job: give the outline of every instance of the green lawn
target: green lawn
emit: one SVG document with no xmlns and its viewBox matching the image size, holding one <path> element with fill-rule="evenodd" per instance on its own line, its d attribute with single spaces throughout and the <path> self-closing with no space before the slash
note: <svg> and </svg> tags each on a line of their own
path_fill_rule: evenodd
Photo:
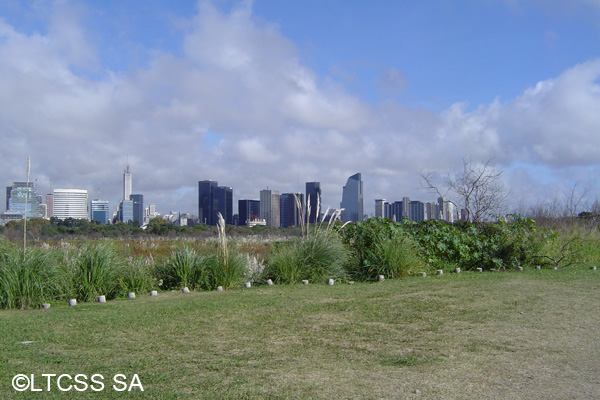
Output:
<svg viewBox="0 0 600 400">
<path fill-rule="evenodd" d="M 600 272 L 581 267 L 562 270 L 449 274 L 351 285 L 265 286 L 222 292 L 162 292 L 157 298 L 141 294 L 134 300 L 117 300 L 106 304 L 86 303 L 71 307 L 54 303 L 50 310 L 0 311 L 0 398 L 50 398 L 239 399 L 575 399 L 600 398 Z M 34 374 L 36 388 L 46 388 L 42 374 L 103 374 L 104 391 L 60 392 L 53 380 L 50 392 L 16 392 L 10 384 L 15 374 Z M 136 373 L 145 391 L 118 392 L 112 388 L 114 374 L 124 374 L 130 380 Z M 63 387 L 75 383 L 63 380 Z"/>
</svg>

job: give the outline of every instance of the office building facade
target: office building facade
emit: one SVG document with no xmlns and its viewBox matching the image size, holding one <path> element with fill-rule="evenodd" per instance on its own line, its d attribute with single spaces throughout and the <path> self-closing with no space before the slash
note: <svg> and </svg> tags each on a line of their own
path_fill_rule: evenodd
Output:
<svg viewBox="0 0 600 400">
<path fill-rule="evenodd" d="M 63 220 L 67 218 L 80 219 L 89 219 L 88 208 L 88 194 L 87 190 L 79 189 L 55 189 L 53 192 L 53 217 Z"/>
<path fill-rule="evenodd" d="M 198 214 L 199 222 L 209 225 L 216 225 L 218 221 L 217 213 L 221 213 L 226 223 L 230 225 L 233 223 L 233 190 L 231 187 L 219 186 L 217 181 L 205 180 L 198 182 Z"/>
<path fill-rule="evenodd" d="M 239 225 L 249 225 L 250 222 L 260 220 L 260 200 L 251 200 L 245 199 L 238 201 L 238 213 Z"/>
<path fill-rule="evenodd" d="M 304 205 L 304 195 L 301 193 L 285 193 L 280 196 L 280 223 L 281 227 L 298 226 L 300 225 L 302 217 L 302 212 Z"/>
<path fill-rule="evenodd" d="M 321 211 L 317 209 L 320 208 L 321 194 L 320 182 L 306 182 L 306 199 L 307 211 L 310 206 L 310 212 L 307 219 L 309 223 L 314 223 L 318 221 L 319 217 L 318 213 Z"/>
<path fill-rule="evenodd" d="M 140 226 L 144 224 L 144 203 L 142 194 L 131 194 L 129 198 L 133 204 L 133 221 L 135 222 Z"/>
<path fill-rule="evenodd" d="M 36 192 L 34 182 L 13 182 L 12 186 L 6 188 L 6 210 L 15 213 L 19 213 L 28 219 L 33 218 L 39 218 L 43 217 L 41 209 L 42 198 Z"/>
<path fill-rule="evenodd" d="M 260 190 L 260 219 L 264 219 L 266 221 L 266 225 L 272 227 L 280 227 L 280 212 L 279 191 L 268 190 Z"/>
<path fill-rule="evenodd" d="M 108 224 L 110 220 L 110 210 L 109 201 L 105 200 L 100 200 L 96 199 L 91 201 L 90 206 L 90 216 L 92 221 L 95 221 L 102 225 Z"/>
<path fill-rule="evenodd" d="M 343 222 L 351 221 L 356 222 L 362 220 L 364 216 L 363 205 L 363 185 L 361 173 L 358 173 L 348 178 L 347 182 L 343 189 L 341 207 L 343 209 L 341 213 L 341 218 Z"/>
</svg>

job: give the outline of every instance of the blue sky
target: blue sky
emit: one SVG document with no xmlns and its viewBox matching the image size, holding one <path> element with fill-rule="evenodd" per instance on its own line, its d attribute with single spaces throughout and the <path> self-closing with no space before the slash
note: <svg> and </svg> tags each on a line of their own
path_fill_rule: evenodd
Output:
<svg viewBox="0 0 600 400">
<path fill-rule="evenodd" d="M 420 171 L 445 171 L 459 167 L 464 156 L 481 163 L 491 159 L 502 171 L 513 204 L 534 204 L 547 201 L 561 201 L 575 184 L 588 190 L 588 203 L 600 194 L 600 0 L 372 1 L 155 1 L 29 1 L 3 0 L 0 9 L 0 68 L 5 93 L 0 95 L 0 139 L 12 144 L 1 151 L 0 175 L 5 186 L 20 178 L 27 153 L 32 155 L 32 171 L 42 192 L 55 187 L 87 188 L 92 196 L 118 202 L 122 170 L 129 159 L 134 179 L 134 191 L 140 192 L 161 211 L 196 211 L 195 185 L 198 180 L 213 179 L 234 188 L 234 199 L 255 198 L 266 186 L 281 192 L 303 190 L 303 181 L 321 180 L 325 206 L 338 207 L 345 178 L 361 171 L 365 182 L 366 212 L 372 212 L 374 198 L 431 200 L 433 196 L 420 188 Z"/>
</svg>

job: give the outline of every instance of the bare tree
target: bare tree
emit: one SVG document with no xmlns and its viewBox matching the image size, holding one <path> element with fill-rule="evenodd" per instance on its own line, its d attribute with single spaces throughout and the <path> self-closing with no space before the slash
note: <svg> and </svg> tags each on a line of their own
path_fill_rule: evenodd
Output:
<svg viewBox="0 0 600 400">
<path fill-rule="evenodd" d="M 436 193 L 446 201 L 450 201 L 459 210 L 464 210 L 466 219 L 473 222 L 481 222 L 503 211 L 508 197 L 501 182 L 502 171 L 491 165 L 491 159 L 482 164 L 473 163 L 470 158 L 464 157 L 462 171 L 450 171 L 442 183 L 435 182 L 439 174 L 421 172 L 421 181 L 423 186 L 432 192 Z"/>
</svg>

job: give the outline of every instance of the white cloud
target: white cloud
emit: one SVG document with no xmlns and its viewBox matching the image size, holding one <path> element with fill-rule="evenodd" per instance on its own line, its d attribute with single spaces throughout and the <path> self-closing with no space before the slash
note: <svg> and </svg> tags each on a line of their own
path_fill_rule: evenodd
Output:
<svg viewBox="0 0 600 400">
<path fill-rule="evenodd" d="M 91 79 L 76 71 L 81 68 L 93 68 L 98 59 L 80 18 L 86 12 L 65 7 L 56 8 L 48 35 L 27 35 L 0 21 L 0 136 L 10 146 L 0 146 L 0 175 L 5 186 L 22 177 L 27 154 L 32 154 L 33 172 L 44 191 L 53 187 L 80 187 L 115 202 L 120 198 L 121 174 L 128 159 L 133 172 L 134 190 L 144 193 L 146 202 L 156 202 L 162 212 L 174 209 L 194 212 L 198 206 L 194 192 L 198 180 L 213 179 L 234 188 L 234 198 L 258 198 L 259 191 L 267 186 L 281 192 L 304 190 L 304 181 L 322 181 L 324 205 L 339 206 L 342 186 L 349 175 L 362 171 L 366 193 L 366 210 L 372 209 L 372 199 L 385 197 L 392 201 L 407 195 L 429 201 L 431 196 L 419 190 L 419 170 L 427 169 L 447 170 L 467 154 L 479 161 L 492 158 L 508 169 L 518 160 L 522 163 L 519 173 L 510 174 L 509 183 L 536 182 L 523 165 L 542 165 L 551 171 L 581 167 L 597 169 L 600 158 L 600 92 L 597 81 L 600 76 L 600 59 L 579 65 L 551 80 L 541 82 L 507 103 L 495 102 L 470 111 L 465 104 L 454 104 L 441 113 L 407 107 L 391 100 L 371 106 L 332 82 L 324 81 L 299 60 L 297 48 L 272 24 L 257 21 L 252 14 L 251 3 L 243 3 L 226 14 L 204 1 L 182 40 L 183 55 L 156 53 L 146 68 L 118 73 L 105 70 L 100 79 Z M 392 69 L 387 82 L 398 87 L 407 84 L 400 72 Z M 206 135 L 214 135 L 210 146 L 206 146 Z M 589 174 L 577 175 L 583 181 L 591 179 Z"/>
</svg>

